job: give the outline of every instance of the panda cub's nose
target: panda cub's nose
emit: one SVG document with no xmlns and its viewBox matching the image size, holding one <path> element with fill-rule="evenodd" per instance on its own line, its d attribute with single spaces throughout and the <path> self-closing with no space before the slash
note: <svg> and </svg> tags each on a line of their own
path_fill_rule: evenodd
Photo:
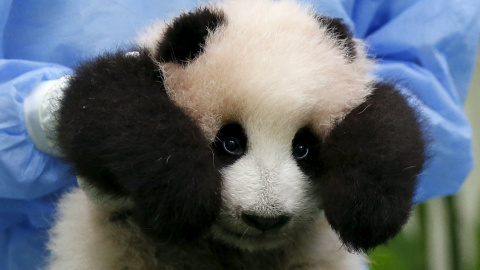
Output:
<svg viewBox="0 0 480 270">
<path fill-rule="evenodd" d="M 284 215 L 279 216 L 275 217 L 260 217 L 260 216 L 243 213 L 242 216 L 242 220 L 247 224 L 252 227 L 262 231 L 266 231 L 280 228 L 286 224 L 291 218 L 290 216 Z"/>
</svg>

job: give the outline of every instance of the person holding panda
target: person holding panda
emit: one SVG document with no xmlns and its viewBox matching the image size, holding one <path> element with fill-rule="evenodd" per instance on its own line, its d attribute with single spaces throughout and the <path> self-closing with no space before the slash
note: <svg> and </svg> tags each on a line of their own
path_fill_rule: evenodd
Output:
<svg viewBox="0 0 480 270">
<path fill-rule="evenodd" d="M 51 226 L 55 202 L 59 195 L 76 184 L 76 180 L 69 166 L 55 155 L 56 151 L 42 134 L 47 127 L 39 125 L 34 116 L 40 110 L 43 99 L 41 93 L 59 84 L 55 81 L 72 73 L 72 69 L 82 60 L 88 59 L 99 53 L 117 48 L 118 44 L 130 42 L 138 31 L 155 19 L 167 19 L 169 15 L 183 9 L 191 9 L 196 3 L 189 1 L 170 3 L 153 1 L 139 5 L 133 2 L 83 5 L 76 3 L 53 3 L 47 6 L 37 3 L 7 1 L 2 4 L 3 22 L 0 26 L 3 42 L 0 65 L 2 81 L 0 88 L 0 99 L 2 103 L 0 138 L 3 150 L 0 159 L 0 230 L 0 269 L 33 269 L 42 265 L 45 257 L 46 230 Z M 433 197 L 447 195 L 456 192 L 472 166 L 471 131 L 461 108 L 465 99 L 477 49 L 480 22 L 476 15 L 480 6 L 475 3 L 451 3 L 447 1 L 411 1 L 393 4 L 374 1 L 341 2 L 333 1 L 313 2 L 318 13 L 332 17 L 340 17 L 350 26 L 357 38 L 364 39 L 369 46 L 368 53 L 378 59 L 376 76 L 386 81 L 395 80 L 405 95 L 416 98 L 418 108 L 429 122 L 433 142 L 430 148 L 432 159 L 421 175 L 414 202 L 421 202 Z M 457 164 L 450 167 L 444 164 Z"/>
</svg>

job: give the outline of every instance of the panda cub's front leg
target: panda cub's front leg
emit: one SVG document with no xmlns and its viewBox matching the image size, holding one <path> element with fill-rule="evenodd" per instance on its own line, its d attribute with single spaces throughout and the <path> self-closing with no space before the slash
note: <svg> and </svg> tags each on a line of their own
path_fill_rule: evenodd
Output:
<svg viewBox="0 0 480 270">
<path fill-rule="evenodd" d="M 68 85 L 64 90 L 57 115 L 58 123 L 56 136 L 64 157 L 74 165 L 81 189 L 76 189 L 59 202 L 59 215 L 50 240 L 51 264 L 53 269 L 124 269 L 156 269 L 159 245 L 165 245 L 167 251 L 183 241 L 192 241 L 206 232 L 219 209 L 220 174 L 212 162 L 213 158 L 209 143 L 195 123 L 179 108 L 167 96 L 158 68 L 147 52 L 141 49 L 137 56 L 121 52 L 106 54 L 83 64 L 69 80 Z"/>
<path fill-rule="evenodd" d="M 50 241 L 48 246 L 51 255 L 46 270 L 63 270 L 68 269 L 75 270 L 98 269 L 106 270 L 127 269 L 159 269 L 155 258 L 155 250 L 145 235 L 139 231 L 138 227 L 127 218 L 128 212 L 118 212 L 100 208 L 89 200 L 83 190 L 76 188 L 65 195 L 60 201 L 55 225 L 50 232 Z"/>
</svg>

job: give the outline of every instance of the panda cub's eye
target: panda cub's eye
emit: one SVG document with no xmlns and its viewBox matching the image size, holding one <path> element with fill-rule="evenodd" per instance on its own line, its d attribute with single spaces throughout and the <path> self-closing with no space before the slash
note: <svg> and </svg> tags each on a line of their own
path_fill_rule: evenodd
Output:
<svg viewBox="0 0 480 270">
<path fill-rule="evenodd" d="M 239 157 L 243 155 L 246 150 L 247 138 L 243 128 L 240 124 L 236 123 L 230 123 L 223 126 L 219 131 L 217 135 L 213 144 L 213 148 L 219 156 L 223 156 L 225 161 L 229 160 L 228 164 L 232 162 Z"/>
<path fill-rule="evenodd" d="M 223 147 L 225 151 L 229 154 L 234 155 L 240 155 L 242 154 L 244 150 L 242 148 L 238 139 L 234 137 L 228 137 L 224 140 L 223 141 Z"/>
<path fill-rule="evenodd" d="M 293 150 L 293 154 L 296 160 L 301 160 L 307 157 L 309 153 L 309 146 L 305 144 L 300 143 L 295 146 Z"/>
<path fill-rule="evenodd" d="M 292 154 L 296 161 L 310 160 L 310 156 L 315 157 L 318 153 L 319 141 L 315 135 L 306 127 L 305 127 L 298 130 L 292 142 Z"/>
</svg>

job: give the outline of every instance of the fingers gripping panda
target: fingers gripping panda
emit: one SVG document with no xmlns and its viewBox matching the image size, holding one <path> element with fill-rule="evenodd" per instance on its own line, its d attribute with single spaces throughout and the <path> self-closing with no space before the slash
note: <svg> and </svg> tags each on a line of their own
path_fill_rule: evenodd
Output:
<svg viewBox="0 0 480 270">
<path fill-rule="evenodd" d="M 140 36 L 138 54 L 121 52 L 107 53 L 80 66 L 64 91 L 58 116 L 57 139 L 65 157 L 74 165 L 81 186 L 61 199 L 57 223 L 51 231 L 49 269 L 362 269 L 362 254 L 396 235 L 409 217 L 417 176 L 421 172 L 425 158 L 425 142 L 419 117 L 393 85 L 375 82 L 369 74 L 371 64 L 360 41 L 353 38 L 348 28 L 341 20 L 315 15 L 311 10 L 291 1 L 227 1 L 185 13 L 168 23 L 154 25 Z"/>
</svg>

